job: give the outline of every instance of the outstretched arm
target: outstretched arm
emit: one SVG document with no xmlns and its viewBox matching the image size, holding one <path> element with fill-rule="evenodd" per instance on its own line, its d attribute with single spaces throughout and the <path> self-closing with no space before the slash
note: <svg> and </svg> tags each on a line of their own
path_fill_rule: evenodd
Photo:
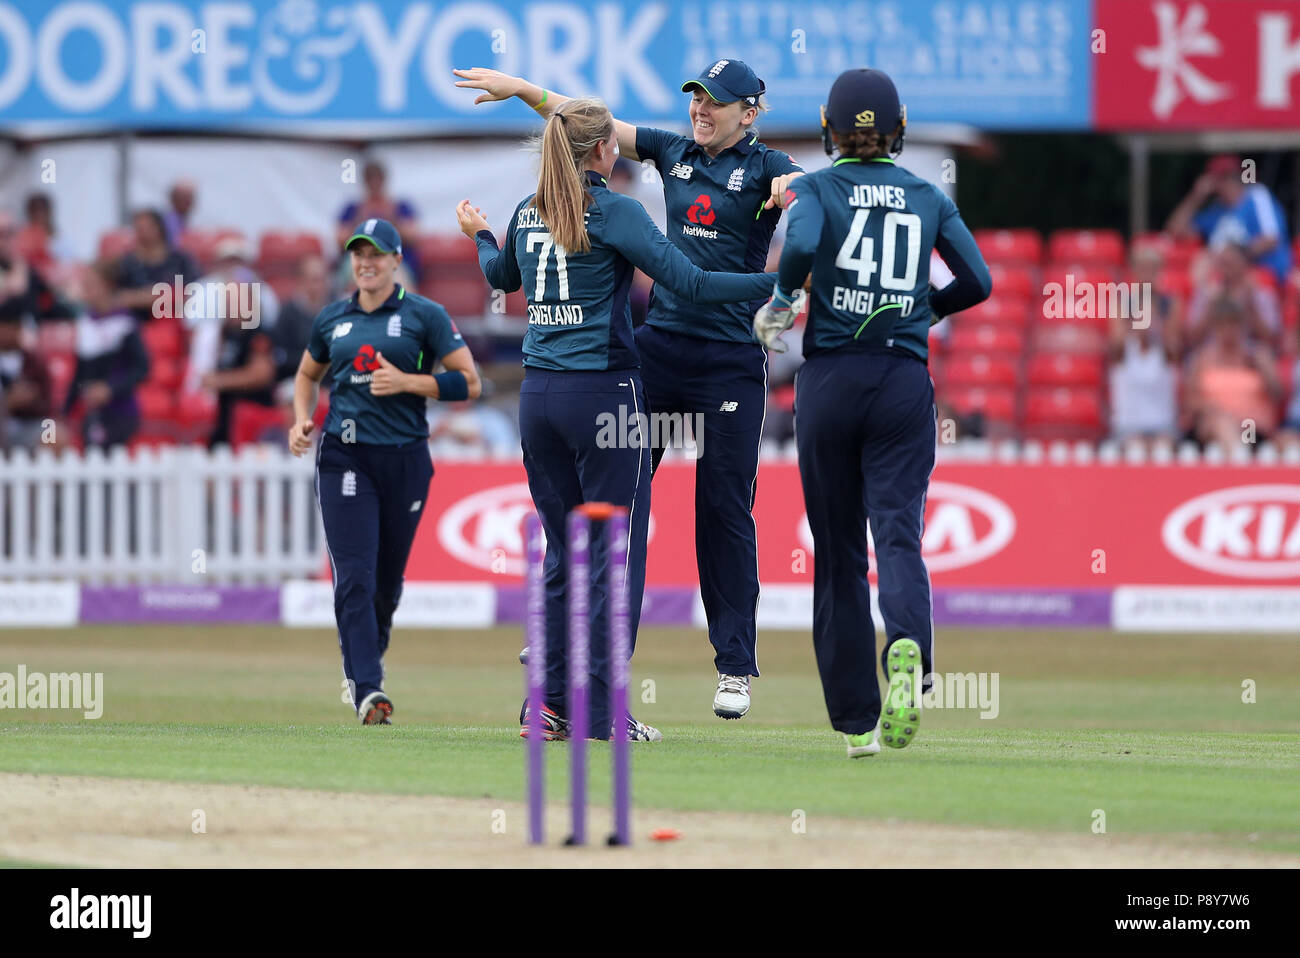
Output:
<svg viewBox="0 0 1300 958">
<path fill-rule="evenodd" d="M 484 91 L 474 100 L 475 104 L 504 100 L 513 97 L 518 98 L 543 117 L 549 117 L 556 108 L 572 99 L 554 91 L 548 91 L 520 77 L 515 77 L 492 69 L 475 67 L 466 69 L 454 69 L 452 73 L 461 78 L 454 84 L 458 87 Z M 620 154 L 632 160 L 640 160 L 636 150 L 636 126 L 615 119 L 614 123 Z"/>
</svg>

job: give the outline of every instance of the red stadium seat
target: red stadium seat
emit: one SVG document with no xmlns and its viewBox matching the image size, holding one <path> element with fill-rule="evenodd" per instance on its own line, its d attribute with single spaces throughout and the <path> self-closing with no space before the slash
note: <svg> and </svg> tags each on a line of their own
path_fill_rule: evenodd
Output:
<svg viewBox="0 0 1300 958">
<path fill-rule="evenodd" d="M 992 281 L 992 296 L 1002 298 L 1018 298 L 1029 300 L 1041 294 L 1041 287 L 1037 281 L 1035 268 L 1011 264 L 991 263 L 989 267 Z"/>
<path fill-rule="evenodd" d="M 74 351 L 70 350 L 50 351 L 42 350 L 49 374 L 52 393 L 51 402 L 54 409 L 61 410 L 76 370 L 76 357 Z"/>
<path fill-rule="evenodd" d="M 1018 376 L 1017 364 L 1012 359 L 1002 356 L 991 356 L 981 355 L 965 356 L 953 354 L 945 361 L 943 369 L 943 380 L 945 387 L 996 387 L 1015 388 Z"/>
<path fill-rule="evenodd" d="M 1100 357 L 1066 353 L 1038 353 L 1029 362 L 1026 374 L 1027 384 L 1031 387 L 1083 387 L 1099 389 L 1103 381 L 1104 366 Z"/>
<path fill-rule="evenodd" d="M 134 235 L 132 230 L 128 228 L 119 228 L 105 233 L 101 235 L 98 246 L 98 255 L 100 259 L 112 260 L 119 259 L 132 249 L 134 242 Z"/>
<path fill-rule="evenodd" d="M 1100 395 L 1096 390 L 1059 388 L 1061 389 L 1031 389 L 1026 397 L 1023 431 L 1026 438 L 1049 439 L 1099 439 L 1102 433 L 1103 423 Z"/>
<path fill-rule="evenodd" d="M 147 383 L 173 391 L 178 390 L 185 376 L 185 361 L 170 357 L 151 357 L 150 370 Z"/>
<path fill-rule="evenodd" d="M 1067 321 L 1057 322 L 1045 322 L 1034 329 L 1032 337 L 1032 349 L 1033 353 L 1060 354 L 1097 355 L 1105 351 L 1107 340 L 1107 331 L 1102 326 Z"/>
<path fill-rule="evenodd" d="M 970 323 L 962 322 L 955 324 L 947 347 L 955 355 L 982 353 L 987 354 L 997 354 L 1016 357 L 1023 353 L 1025 346 L 1025 337 L 1022 331 L 1013 326 L 1001 325 L 977 325 Z"/>
<path fill-rule="evenodd" d="M 1059 230 L 1050 235 L 1048 247 L 1050 259 L 1057 262 L 1086 263 L 1119 266 L 1125 261 L 1125 248 L 1123 236 L 1116 230 L 1086 230 Z"/>
<path fill-rule="evenodd" d="M 177 427 L 178 437 L 183 441 L 190 442 L 205 441 L 215 425 L 217 410 L 215 399 L 206 392 L 182 394 L 177 401 L 173 419 Z"/>
<path fill-rule="evenodd" d="M 953 315 L 952 322 L 954 328 L 961 325 L 988 325 L 1009 326 L 1023 330 L 1033 316 L 1029 301 L 1008 297 L 993 296 L 969 309 Z"/>
<path fill-rule="evenodd" d="M 422 291 L 427 297 L 441 304 L 453 318 L 460 317 L 477 317 L 483 315 L 488 304 L 489 289 L 485 280 L 476 270 L 475 275 L 463 277 L 435 278 L 431 281 L 423 284 Z"/>
<path fill-rule="evenodd" d="M 1157 276 L 1156 287 L 1158 292 L 1163 292 L 1183 300 L 1189 300 L 1194 288 L 1189 274 L 1184 269 L 1165 269 Z"/>
<path fill-rule="evenodd" d="M 1042 236 L 1034 229 L 984 229 L 975 231 L 973 236 L 987 262 L 1014 263 L 1036 265 L 1042 261 L 1043 247 Z"/>
<path fill-rule="evenodd" d="M 224 239 L 235 238 L 246 242 L 246 238 L 241 231 L 231 228 L 218 228 L 216 229 L 191 229 L 183 232 L 178 243 L 180 248 L 194 258 L 200 270 L 205 273 L 211 269 L 215 261 L 216 248 Z"/>
<path fill-rule="evenodd" d="M 310 256 L 324 256 L 324 248 L 320 237 L 313 233 L 303 231 L 295 232 L 271 230 L 264 233 L 260 236 L 258 248 L 258 270 L 265 275 L 282 275 L 296 271 L 299 261 Z"/>
<path fill-rule="evenodd" d="M 1084 284 L 1100 285 L 1117 282 L 1119 278 L 1117 271 L 1111 268 L 1087 264 L 1054 261 L 1042 270 L 1043 287 L 1055 282 L 1066 288 L 1072 283 L 1075 289 Z"/>
<path fill-rule="evenodd" d="M 174 390 L 157 385 L 147 383 L 136 390 L 136 398 L 142 419 L 154 422 L 169 420 L 172 416 L 175 408 L 175 395 Z"/>
<path fill-rule="evenodd" d="M 275 406 L 269 407 L 253 402 L 239 401 L 232 406 L 230 434 L 232 448 L 237 449 L 244 445 L 271 441 L 283 442 L 290 427 L 291 411 L 285 406 Z"/>
<path fill-rule="evenodd" d="M 506 298 L 506 315 L 510 316 L 523 317 L 527 317 L 527 301 L 526 296 L 522 289 L 512 293 L 508 294 Z"/>
<path fill-rule="evenodd" d="M 455 265 L 472 266 L 476 272 L 478 268 L 477 245 L 458 232 L 442 234 L 426 234 L 419 237 L 415 243 L 422 270 L 425 275 L 436 275 L 439 266 L 450 266 Z"/>
<path fill-rule="evenodd" d="M 988 421 L 1009 425 L 1016 421 L 1016 395 L 1014 390 L 1002 388 L 963 387 L 950 389 L 943 392 L 940 398 L 957 413 L 965 416 L 980 411 Z"/>
<path fill-rule="evenodd" d="M 141 325 L 140 330 L 145 346 L 151 357 L 162 359 L 182 357 L 186 350 L 184 330 L 179 320 L 166 318 L 152 320 Z"/>
</svg>

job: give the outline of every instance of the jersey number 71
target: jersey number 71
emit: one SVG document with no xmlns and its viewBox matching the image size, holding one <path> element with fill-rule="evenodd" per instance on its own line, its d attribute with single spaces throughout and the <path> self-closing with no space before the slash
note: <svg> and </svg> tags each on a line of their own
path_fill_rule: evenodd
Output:
<svg viewBox="0 0 1300 958">
<path fill-rule="evenodd" d="M 880 269 L 879 286 L 885 290 L 906 291 L 915 288 L 920 255 L 921 235 L 921 217 L 914 213 L 891 211 L 885 213 L 882 230 L 880 263 L 876 262 L 874 238 L 863 236 L 873 209 L 858 209 L 834 263 L 840 269 L 858 272 L 857 284 L 861 287 L 869 286 L 876 271 Z M 899 230 L 906 230 L 906 262 L 904 276 L 895 275 L 896 252 Z"/>
<path fill-rule="evenodd" d="M 537 266 L 534 303 L 544 301 L 546 286 L 546 269 L 549 255 L 554 249 L 558 276 L 558 291 L 559 299 L 564 301 L 569 299 L 566 251 L 562 245 L 554 243 L 553 236 L 547 231 L 531 231 L 526 238 L 526 251 L 532 253 L 539 244 L 541 248 Z"/>
</svg>

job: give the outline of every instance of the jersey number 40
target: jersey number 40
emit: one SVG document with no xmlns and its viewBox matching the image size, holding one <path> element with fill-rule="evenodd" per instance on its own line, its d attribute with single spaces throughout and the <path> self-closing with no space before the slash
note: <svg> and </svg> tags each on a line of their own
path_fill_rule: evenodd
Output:
<svg viewBox="0 0 1300 958">
<path fill-rule="evenodd" d="M 879 264 L 875 257 L 875 240 L 865 234 L 873 209 L 858 209 L 834 263 L 840 269 L 857 272 L 857 284 L 861 287 L 869 286 L 875 273 L 880 269 L 879 286 L 885 290 L 908 291 L 915 288 L 920 255 L 921 235 L 921 218 L 915 213 L 892 211 L 885 212 L 881 234 L 881 255 Z M 904 275 L 895 274 L 899 230 L 905 230 L 906 260 Z"/>
<path fill-rule="evenodd" d="M 540 244 L 540 253 L 537 264 L 534 303 L 542 302 L 545 298 L 546 286 L 546 270 L 550 254 L 554 249 L 558 278 L 558 296 L 561 301 L 569 300 L 569 290 L 566 251 L 562 245 L 554 243 L 553 236 L 547 231 L 532 231 L 527 235 L 525 250 L 531 254 Z"/>
</svg>

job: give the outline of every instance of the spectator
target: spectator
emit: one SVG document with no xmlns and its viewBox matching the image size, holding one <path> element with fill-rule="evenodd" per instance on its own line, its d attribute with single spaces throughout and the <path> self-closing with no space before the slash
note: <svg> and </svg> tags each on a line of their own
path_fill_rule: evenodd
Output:
<svg viewBox="0 0 1300 958">
<path fill-rule="evenodd" d="M 21 348 L 0 353 L 0 396 L 3 400 L 5 418 L 0 443 L 6 449 L 35 449 L 45 438 L 45 428 L 53 416 L 53 382 L 48 365 L 38 352 L 29 348 Z"/>
<path fill-rule="evenodd" d="M 69 244 L 59 239 L 54 220 L 52 200 L 48 194 L 37 192 L 29 195 L 25 202 L 26 224 L 22 232 L 24 241 L 30 250 L 28 261 L 48 283 L 58 286 L 64 285 L 67 271 L 72 267 L 75 256 Z"/>
<path fill-rule="evenodd" d="M 1255 342 L 1271 347 L 1278 343 L 1281 330 L 1281 314 L 1277 295 L 1256 281 L 1251 269 L 1248 250 L 1239 244 L 1230 243 L 1221 247 L 1212 254 L 1216 274 L 1209 284 L 1195 292 L 1188 310 L 1185 338 L 1189 352 L 1200 346 L 1208 335 L 1207 312 L 1212 303 L 1223 298 L 1231 299 L 1240 308 L 1248 337 Z"/>
<path fill-rule="evenodd" d="M 339 249 L 354 234 L 356 225 L 368 219 L 375 218 L 387 220 L 397 228 L 403 244 L 403 261 L 417 282 L 422 278 L 417 248 L 418 228 L 414 206 L 408 201 L 389 197 L 387 190 L 387 170 L 379 162 L 372 160 L 365 164 L 363 174 L 365 192 L 361 200 L 348 203 L 339 216 L 336 233 Z"/>
<path fill-rule="evenodd" d="M 134 391 L 149 375 L 149 359 L 134 316 L 118 302 L 119 271 L 113 263 L 102 261 L 91 265 L 84 278 L 82 286 L 83 310 L 76 320 L 76 369 L 64 406 L 64 414 L 68 416 L 79 402 L 83 410 L 82 433 L 85 446 L 107 449 L 128 442 L 138 429 L 140 417 Z"/>
<path fill-rule="evenodd" d="M 1111 317 L 1108 353 L 1110 362 L 1111 435 L 1118 440 L 1141 439 L 1151 444 L 1158 441 L 1172 442 L 1177 432 L 1177 365 L 1180 351 L 1179 338 L 1181 305 L 1175 297 L 1160 289 L 1158 276 L 1163 265 L 1163 257 L 1156 248 L 1136 247 L 1131 255 L 1131 279 L 1145 285 L 1152 291 L 1145 328 L 1136 328 L 1133 320 L 1117 314 Z"/>
<path fill-rule="evenodd" d="M 251 265 L 252 255 L 245 240 L 234 235 L 220 240 L 215 249 L 216 262 L 212 271 L 198 282 L 203 291 L 202 302 L 187 303 L 184 323 L 191 332 L 189 362 L 186 391 L 192 392 L 199 388 L 202 377 L 218 368 L 225 320 L 232 318 L 251 328 L 259 328 L 273 336 L 278 321 L 279 302 L 271 286 L 263 281 Z"/>
<path fill-rule="evenodd" d="M 485 402 L 467 402 L 430 403 L 426 415 L 430 430 L 431 451 L 435 458 L 517 458 L 521 455 L 520 438 L 516 420 L 497 407 Z M 486 395 L 491 393 L 491 386 L 487 380 L 482 380 Z"/>
<path fill-rule="evenodd" d="M 173 293 L 174 284 L 183 285 L 195 277 L 198 271 L 194 261 L 170 242 L 162 215 L 154 209 L 136 211 L 133 217 L 134 246 L 123 259 L 120 278 L 122 288 L 118 292 L 117 307 L 131 310 L 139 322 L 146 323 L 153 319 L 156 296 L 154 289 L 156 284 L 165 284 L 169 291 L 160 305 L 160 315 L 175 316 Z"/>
<path fill-rule="evenodd" d="M 1201 237 L 1213 250 L 1230 243 L 1245 246 L 1250 263 L 1267 267 L 1282 286 L 1292 263 L 1284 211 L 1274 196 L 1263 184 L 1243 182 L 1241 159 L 1234 155 L 1219 155 L 1210 159 L 1204 172 L 1196 181 L 1192 189 L 1171 214 L 1166 227 L 1167 231 L 1180 238 Z"/>
<path fill-rule="evenodd" d="M 33 328 L 36 320 L 61 316 L 61 309 L 49 287 L 36 270 L 32 269 L 19 248 L 17 226 L 9 213 L 0 210 L 0 354 L 20 348 L 24 328 Z"/>
<path fill-rule="evenodd" d="M 208 444 L 212 446 L 232 443 L 231 427 L 235 405 L 240 402 L 251 402 L 269 408 L 277 406 L 274 390 L 279 363 L 278 350 L 269 331 L 262 327 L 245 328 L 237 309 L 230 308 L 222 325 L 216 369 L 201 376 L 200 387 L 217 393 L 218 405 L 216 424 Z"/>
<path fill-rule="evenodd" d="M 1217 443 L 1226 448 L 1243 442 L 1249 431 L 1255 441 L 1262 441 L 1272 435 L 1277 426 L 1277 407 L 1282 397 L 1271 351 L 1248 338 L 1246 321 L 1239 303 L 1229 298 L 1219 298 L 1208 307 L 1209 334 L 1202 349 L 1192 360 L 1188 376 L 1187 403 L 1187 423 L 1192 436 L 1201 443 Z"/>
<path fill-rule="evenodd" d="M 177 180 L 171 187 L 168 195 L 170 207 L 163 215 L 169 243 L 173 246 L 179 246 L 182 236 L 188 228 L 189 221 L 196 201 L 197 189 L 194 183 L 187 179 Z"/>
<path fill-rule="evenodd" d="M 1290 400 L 1286 408 L 1278 438 L 1283 449 L 1300 451 L 1300 355 L 1292 360 L 1292 367 L 1290 371 L 1290 383 L 1291 389 Z M 1300 330 L 1297 330 L 1297 338 L 1300 339 Z"/>
<path fill-rule="evenodd" d="M 277 341 L 283 354 L 284 364 L 278 374 L 278 378 L 292 377 L 296 371 L 303 352 L 306 348 L 312 324 L 322 309 L 332 301 L 331 277 L 329 268 L 321 257 L 312 255 L 304 258 L 298 263 L 295 289 L 292 296 L 280 310 L 275 328 Z"/>
</svg>

